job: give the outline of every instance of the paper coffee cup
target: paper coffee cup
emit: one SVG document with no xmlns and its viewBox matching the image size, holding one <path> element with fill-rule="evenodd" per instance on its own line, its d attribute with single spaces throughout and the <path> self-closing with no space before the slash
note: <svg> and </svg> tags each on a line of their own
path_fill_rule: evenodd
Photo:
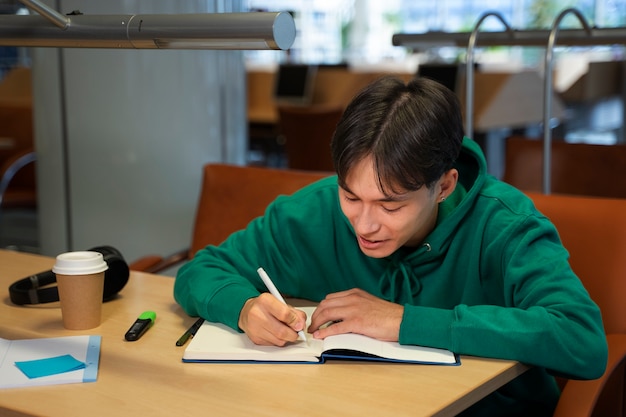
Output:
<svg viewBox="0 0 626 417">
<path fill-rule="evenodd" d="M 101 253 L 93 251 L 78 251 L 64 253 L 57 256 L 55 266 L 51 269 L 56 275 L 64 328 L 74 330 L 84 330 L 100 326 L 103 298 L 104 276 L 108 266 Z"/>
</svg>

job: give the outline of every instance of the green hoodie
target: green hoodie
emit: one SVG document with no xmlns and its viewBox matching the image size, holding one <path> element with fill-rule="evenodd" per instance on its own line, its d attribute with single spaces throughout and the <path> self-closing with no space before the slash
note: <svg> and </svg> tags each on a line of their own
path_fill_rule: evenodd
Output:
<svg viewBox="0 0 626 417">
<path fill-rule="evenodd" d="M 285 295 L 320 302 L 327 294 L 357 287 L 377 296 L 405 306 L 398 342 L 448 349 L 459 354 L 516 360 L 536 366 L 466 411 L 465 415 L 551 415 L 560 394 L 551 374 L 580 379 L 592 379 L 601 376 L 606 366 L 607 346 L 599 310 L 569 266 L 568 256 L 552 223 L 534 208 L 532 201 L 521 192 L 487 174 L 484 156 L 476 143 L 466 137 L 457 164 L 459 183 L 453 194 L 441 204 L 436 226 L 419 248 L 403 248 L 385 259 L 368 258 L 359 248 L 353 229 L 340 208 L 336 176 L 323 179 L 289 196 L 280 196 L 267 209 L 265 215 L 252 221 L 247 228 L 234 234 L 218 247 L 210 246 L 198 252 L 194 259 L 180 269 L 175 282 L 174 297 L 188 314 L 223 323 L 237 330 L 239 313 L 246 300 L 266 289 L 255 270 L 262 265 Z"/>
</svg>

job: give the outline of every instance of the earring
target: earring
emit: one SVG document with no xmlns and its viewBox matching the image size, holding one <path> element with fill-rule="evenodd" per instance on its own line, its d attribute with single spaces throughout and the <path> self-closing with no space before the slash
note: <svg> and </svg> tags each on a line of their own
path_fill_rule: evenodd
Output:
<svg viewBox="0 0 626 417">
<path fill-rule="evenodd" d="M 445 201 L 446 198 L 445 197 L 441 197 L 441 201 L 440 199 L 441 202 Z"/>
</svg>

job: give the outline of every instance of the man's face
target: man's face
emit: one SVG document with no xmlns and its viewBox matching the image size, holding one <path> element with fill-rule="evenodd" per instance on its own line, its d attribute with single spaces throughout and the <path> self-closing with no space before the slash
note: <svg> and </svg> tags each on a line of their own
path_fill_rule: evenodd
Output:
<svg viewBox="0 0 626 417">
<path fill-rule="evenodd" d="M 433 229 L 436 223 L 439 202 L 442 197 L 440 179 L 432 190 L 424 186 L 418 190 L 396 194 L 386 195 L 380 190 L 372 158 L 366 157 L 351 169 L 346 179 L 345 188 L 339 187 L 340 204 L 343 212 L 349 220 L 355 231 L 360 249 L 368 256 L 375 258 L 382 258 L 390 255 L 402 246 L 416 246 L 421 244 L 426 235 Z"/>
</svg>

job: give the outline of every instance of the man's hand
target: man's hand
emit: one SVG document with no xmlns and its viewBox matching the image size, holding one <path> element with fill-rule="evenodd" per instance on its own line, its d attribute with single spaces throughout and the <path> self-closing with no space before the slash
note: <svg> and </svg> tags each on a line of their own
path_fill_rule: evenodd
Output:
<svg viewBox="0 0 626 417">
<path fill-rule="evenodd" d="M 272 295 L 268 293 L 263 293 L 257 297 L 247 300 L 240 313 L 238 324 L 241 329 L 245 332 L 252 342 L 259 345 L 268 345 L 283 346 L 290 342 L 295 342 L 298 338 L 297 332 L 304 329 L 306 322 L 306 314 L 302 311 L 281 302 Z"/>
<path fill-rule="evenodd" d="M 313 314 L 309 331 L 316 338 L 324 338 L 332 335 L 346 333 L 356 333 L 372 337 L 379 340 L 388 341 L 398 341 L 400 325 L 405 308 L 401 305 L 389 302 L 374 296 L 360 289 L 352 289 L 346 291 L 330 294 L 321 302 Z M 323 325 L 333 323 L 327 326 Z"/>
</svg>

